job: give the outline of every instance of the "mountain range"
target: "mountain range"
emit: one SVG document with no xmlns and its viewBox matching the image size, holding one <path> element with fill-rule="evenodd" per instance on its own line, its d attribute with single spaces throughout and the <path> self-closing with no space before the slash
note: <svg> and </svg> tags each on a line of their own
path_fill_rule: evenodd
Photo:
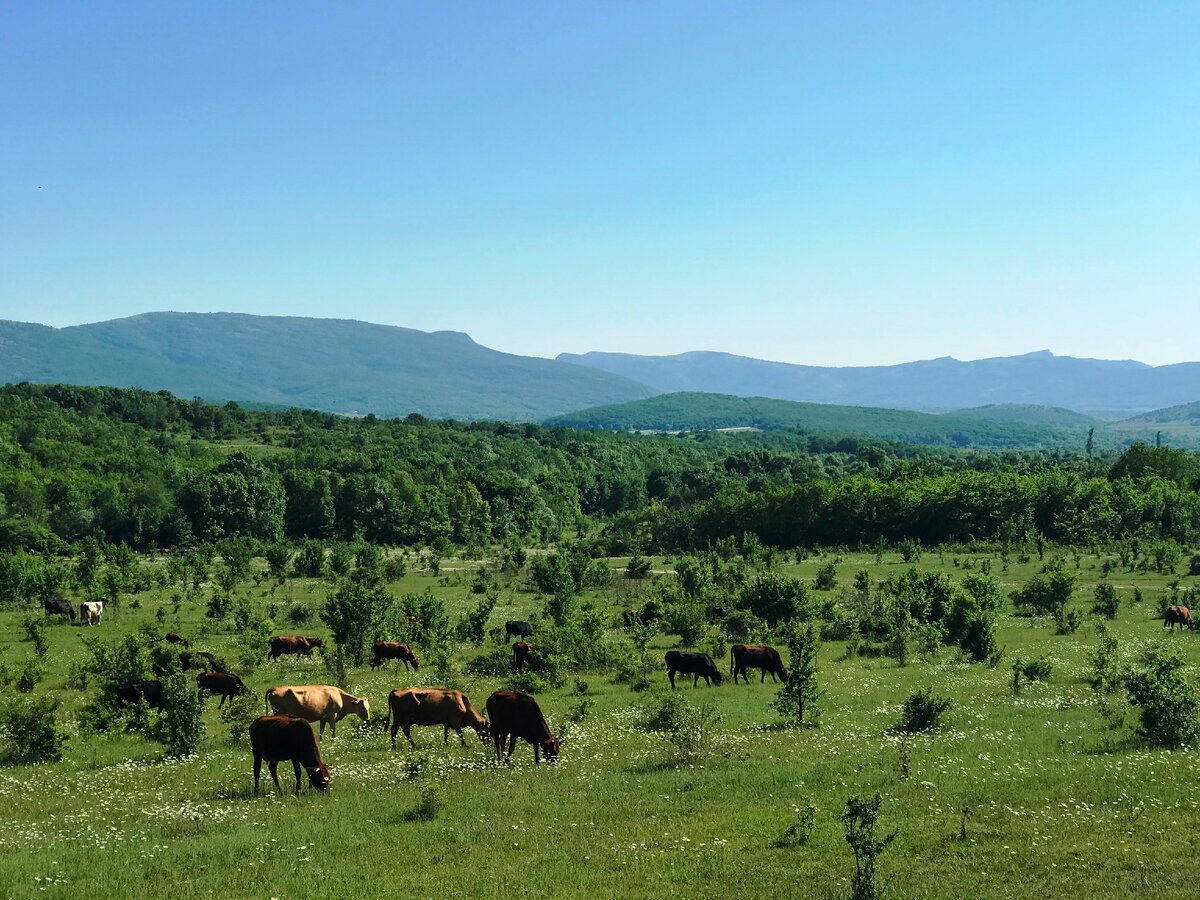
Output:
<svg viewBox="0 0 1200 900">
<path fill-rule="evenodd" d="M 252 316 L 243 314 L 155 312 L 104 322 L 62 328 L 0 320 L 0 383 L 25 381 L 140 387 L 210 400 L 306 407 L 350 415 L 399 416 L 414 412 L 438 419 L 540 421 L 594 407 L 625 404 L 667 394 L 690 393 L 681 427 L 701 427 L 703 422 L 738 422 L 764 415 L 777 424 L 886 419 L 887 409 L 953 413 L 958 427 L 968 429 L 971 419 L 1008 424 L 1015 429 L 1080 434 L 1095 423 L 1086 413 L 1113 419 L 1142 415 L 1138 428 L 1174 423 L 1191 428 L 1199 420 L 1200 362 L 1154 367 L 1141 363 L 1055 356 L 1049 352 L 963 362 L 949 357 L 890 366 L 824 367 L 779 363 L 710 351 L 658 357 L 613 353 L 560 354 L 555 360 L 504 353 L 482 346 L 460 331 L 427 332 L 350 320 Z M 681 411 L 679 399 L 641 406 L 637 414 L 657 424 Z M 877 408 L 849 416 L 815 404 Z M 765 407 L 772 400 L 805 401 L 805 410 Z M 934 425 L 909 419 L 900 431 Z M 944 420 L 933 429 L 940 434 L 949 427 Z"/>
<path fill-rule="evenodd" d="M 417 412 L 432 418 L 538 420 L 583 407 L 649 397 L 657 391 L 618 375 L 552 360 L 502 353 L 479 345 L 466 334 L 451 331 L 427 332 L 349 320 L 163 312 L 59 329 L 33 324 L 0 321 L 0 382 L 52 382 L 168 390 L 179 396 L 297 406 L 351 415 L 371 413 L 388 417 Z"/>
<path fill-rule="evenodd" d="M 995 404 L 1036 404 L 1120 418 L 1166 406 L 1189 403 L 1200 399 L 1200 361 L 1155 367 L 1132 360 L 1102 360 L 1057 356 L 1045 350 L 1024 355 L 967 361 L 946 357 L 887 366 L 825 367 L 781 363 L 703 350 L 671 356 L 646 356 L 618 353 L 559 354 L 557 360 L 591 367 L 647 384 L 665 393 L 700 392 L 762 397 L 808 402 L 909 409 L 936 412 Z"/>
</svg>

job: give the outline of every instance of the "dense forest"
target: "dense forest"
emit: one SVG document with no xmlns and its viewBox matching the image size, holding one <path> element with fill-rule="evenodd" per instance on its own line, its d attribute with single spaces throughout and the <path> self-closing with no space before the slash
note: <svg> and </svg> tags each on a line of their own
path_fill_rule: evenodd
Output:
<svg viewBox="0 0 1200 900">
<path fill-rule="evenodd" d="M 0 390 L 0 549 L 60 552 L 91 538 L 143 549 L 211 542 L 238 535 L 267 542 L 360 539 L 389 546 L 478 547 L 504 542 L 541 543 L 579 537 L 605 553 L 698 549 L 754 534 L 764 545 L 873 547 L 913 540 L 929 547 L 946 542 L 1105 544 L 1124 541 L 1200 542 L 1200 455 L 1137 444 L 1118 455 L 938 450 L 832 434 L 767 434 L 621 435 L 521 424 L 340 417 L 306 410 L 261 411 L 182 400 L 162 391 L 22 384 Z"/>
</svg>

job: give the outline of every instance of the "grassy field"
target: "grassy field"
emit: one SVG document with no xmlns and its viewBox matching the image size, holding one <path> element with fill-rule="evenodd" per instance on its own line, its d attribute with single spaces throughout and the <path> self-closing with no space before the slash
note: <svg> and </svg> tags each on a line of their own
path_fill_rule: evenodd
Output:
<svg viewBox="0 0 1200 900">
<path fill-rule="evenodd" d="M 899 834 L 880 861 L 881 877 L 896 897 L 1195 897 L 1196 879 L 1192 845 L 1200 816 L 1197 754 L 1138 749 L 1127 729 L 1111 731 L 1098 714 L 1084 674 L 1096 633 L 1089 620 L 1074 635 L 1058 636 L 1046 621 L 1002 617 L 998 634 L 1008 656 L 998 668 L 963 663 L 950 648 L 902 668 L 887 658 L 843 658 L 844 643 L 825 643 L 820 654 L 821 716 L 818 728 L 779 729 L 772 683 L 681 689 L 690 697 L 715 703 L 723 716 L 715 753 L 696 765 L 673 766 L 665 741 L 638 728 L 638 707 L 649 699 L 599 673 L 580 673 L 594 706 L 581 724 L 566 726 L 566 712 L 580 701 L 574 681 L 538 697 L 555 731 L 569 734 L 559 766 L 534 768 L 531 747 L 520 744 L 511 768 L 499 767 L 473 737 L 444 749 L 437 729 L 415 730 L 419 751 L 389 750 L 381 725 L 390 688 L 434 683 L 430 672 L 352 670 L 349 688 L 369 697 L 380 721 L 345 720 L 337 738 L 324 737 L 321 751 L 335 773 L 330 795 L 252 795 L 249 748 L 234 745 L 210 700 L 203 752 L 184 761 L 163 761 L 161 746 L 129 734 L 80 735 L 76 719 L 88 694 L 67 687 L 68 670 L 86 656 L 82 633 L 113 637 L 146 623 L 192 637 L 196 648 L 227 651 L 234 635 L 191 605 L 174 616 L 166 590 L 155 590 L 108 613 L 98 628 L 53 625 L 45 679 L 35 691 L 61 695 L 72 735 L 61 763 L 0 769 L 0 896 L 228 898 L 518 896 L 589 897 L 846 896 L 854 862 L 838 819 L 849 796 L 882 792 L 881 829 Z M 1125 601 L 1112 629 L 1129 655 L 1152 641 L 1169 641 L 1200 662 L 1200 634 L 1163 635 L 1155 613 L 1167 576 L 1116 572 L 1111 577 Z M 900 738 L 888 732 L 906 695 L 927 685 L 955 700 L 942 730 L 909 739 L 909 778 L 902 775 Z M 447 561 L 440 577 L 413 572 L 392 587 L 398 593 L 432 588 L 456 614 L 473 601 L 468 587 L 475 562 Z M 262 664 L 246 680 L 258 695 L 273 684 L 329 681 L 321 661 Z M 245 587 L 257 603 L 320 602 L 325 588 L 317 581 Z M 12 671 L 30 652 L 18 610 L 0 611 L 0 657 Z M 1050 658 L 1052 676 L 1012 696 L 1008 662 L 1015 655 Z M 875 580 L 905 568 L 893 554 L 880 563 L 871 555 L 847 555 L 837 566 L 842 585 L 865 567 Z M 531 611 L 538 598 L 509 586 L 489 622 L 493 626 Z M 802 846 L 773 846 L 805 806 L 814 810 L 812 837 Z M 1005 566 L 992 554 L 991 568 L 1008 592 L 1038 570 L 1038 560 Z M 1086 555 L 1079 563 L 1075 605 L 1087 610 L 1101 561 Z M 977 566 L 988 554 L 955 557 L 927 552 L 920 565 L 962 576 L 964 559 Z M 441 807 L 432 821 L 412 814 L 428 784 L 440 786 Z M 594 594 L 615 611 L 630 605 L 630 581 Z M 477 707 L 504 679 L 464 679 Z M 810 578 L 827 558 L 784 567 L 785 572 Z M 299 629 L 280 625 L 278 632 L 325 633 L 318 620 Z M 424 773 L 410 780 L 413 759 L 425 759 Z M 656 691 L 666 690 L 665 673 L 655 672 Z M 1147 599 L 1129 602 L 1136 584 Z M 658 639 L 655 659 L 672 639 Z M 463 647 L 457 663 L 479 651 Z"/>
</svg>

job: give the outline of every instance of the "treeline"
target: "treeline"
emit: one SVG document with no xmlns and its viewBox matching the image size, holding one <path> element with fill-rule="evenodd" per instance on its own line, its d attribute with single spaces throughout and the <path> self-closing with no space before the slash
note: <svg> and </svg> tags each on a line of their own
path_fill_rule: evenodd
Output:
<svg viewBox="0 0 1200 900">
<path fill-rule="evenodd" d="M 315 540 L 435 547 L 546 543 L 580 535 L 608 553 L 702 548 L 752 533 L 766 546 L 866 546 L 912 540 L 931 547 L 944 542 L 1049 540 L 1080 545 L 1139 537 L 1194 543 L 1200 539 L 1200 456 L 1137 445 L 1115 458 L 1031 452 L 996 454 L 933 450 L 842 436 L 731 434 L 633 436 L 514 424 L 341 417 L 309 410 L 259 411 L 178 399 L 165 392 L 25 384 L 0 388 L 0 549 L 63 552 L 91 539 L 138 548 L 187 546 L 241 536 L 267 542 Z"/>
</svg>

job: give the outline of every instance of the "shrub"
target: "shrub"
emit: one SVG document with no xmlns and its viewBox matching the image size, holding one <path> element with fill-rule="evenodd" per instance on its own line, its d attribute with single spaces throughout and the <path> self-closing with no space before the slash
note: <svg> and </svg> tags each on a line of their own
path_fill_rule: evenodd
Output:
<svg viewBox="0 0 1200 900">
<path fill-rule="evenodd" d="M 368 637 L 379 630 L 394 600 L 380 581 L 373 578 L 361 578 L 356 572 L 354 577 L 341 579 L 335 591 L 328 597 L 320 618 L 329 628 L 335 642 L 355 665 L 362 665 L 366 656 L 366 644 Z"/>
<path fill-rule="evenodd" d="M 1183 659 L 1175 648 L 1151 647 L 1143 656 L 1139 663 L 1125 678 L 1125 685 L 1132 703 L 1137 707 L 1140 718 L 1139 734 L 1147 744 L 1174 749 L 1193 746 L 1200 735 L 1200 694 L 1194 681 L 1185 671 Z"/>
<path fill-rule="evenodd" d="M 1114 586 L 1106 581 L 1102 581 L 1095 587 L 1092 612 L 1110 620 L 1115 619 L 1120 607 L 1120 598 Z"/>
<path fill-rule="evenodd" d="M 1082 622 L 1082 616 L 1077 608 L 1069 611 L 1061 610 L 1055 615 L 1056 630 L 1056 634 L 1062 635 L 1074 633 Z"/>
<path fill-rule="evenodd" d="M 252 692 L 235 695 L 220 711 L 220 717 L 222 722 L 229 726 L 230 742 L 240 744 L 246 740 L 250 723 L 262 713 L 259 696 Z"/>
<path fill-rule="evenodd" d="M 319 541 L 307 540 L 302 544 L 293 561 L 293 570 L 296 577 L 320 578 L 324 573 L 326 567 L 325 556 L 325 548 Z"/>
<path fill-rule="evenodd" d="M 22 693 L 31 693 L 44 676 L 44 670 L 35 656 L 29 656 L 16 681 L 17 690 Z"/>
<path fill-rule="evenodd" d="M 307 624 L 312 619 L 313 611 L 311 607 L 303 604 L 295 604 L 288 608 L 286 615 L 287 620 L 291 625 L 300 626 Z"/>
<path fill-rule="evenodd" d="M 904 703 L 901 720 L 895 727 L 896 731 L 910 733 L 933 730 L 940 726 L 942 715 L 952 707 L 952 701 L 948 698 L 934 694 L 931 688 L 927 687 L 910 695 Z"/>
<path fill-rule="evenodd" d="M 197 751 L 204 734 L 204 724 L 202 718 L 203 704 L 194 681 L 181 671 L 175 671 L 163 682 L 163 708 L 159 720 L 157 738 L 165 746 L 168 754 L 174 756 L 185 756 Z"/>
<path fill-rule="evenodd" d="M 850 845 L 855 858 L 855 871 L 851 884 L 851 900 L 878 900 L 879 890 L 876 881 L 876 866 L 878 858 L 887 849 L 898 833 L 894 831 L 882 839 L 875 837 L 878 814 L 881 803 L 881 796 L 877 791 L 872 800 L 867 801 L 855 796 L 849 798 L 842 819 L 845 831 L 845 839 Z"/>
<path fill-rule="evenodd" d="M 56 718 L 59 701 L 50 697 L 13 699 L 0 708 L 0 765 L 17 765 L 61 760 L 62 746 L 68 736 L 58 729 Z"/>
<path fill-rule="evenodd" d="M 625 570 L 625 577 L 632 579 L 644 579 L 650 574 L 651 568 L 651 562 L 639 553 L 635 552 L 628 560 Z"/>
<path fill-rule="evenodd" d="M 32 642 L 35 653 L 39 657 L 44 658 L 49 648 L 46 620 L 44 616 L 38 615 L 32 615 L 25 618 L 22 623 L 26 634 L 25 640 Z"/>
<path fill-rule="evenodd" d="M 529 694 L 537 694 L 542 693 L 549 689 L 547 682 L 537 673 L 530 671 L 525 671 L 521 673 L 513 673 L 510 678 L 510 689 Z"/>
<path fill-rule="evenodd" d="M 670 761 L 677 765 L 695 763 L 715 752 L 717 743 L 716 730 L 721 720 L 721 714 L 713 703 L 694 704 L 681 693 L 672 692 L 651 704 L 643 714 L 642 727 L 663 737 L 670 747 Z"/>
<path fill-rule="evenodd" d="M 836 570 L 836 565 L 832 562 L 828 562 L 820 567 L 817 572 L 814 581 L 814 587 L 818 590 L 831 590 L 837 585 Z"/>
<path fill-rule="evenodd" d="M 1195 553 L 1190 557 L 1189 564 L 1189 570 L 1188 574 L 1191 576 L 1200 576 L 1200 553 Z"/>
<path fill-rule="evenodd" d="M 982 662 L 990 660 L 997 653 L 997 646 L 995 630 L 995 622 L 992 616 L 986 613 L 976 613 L 967 619 L 966 625 L 960 638 L 960 646 L 971 658 L 973 662 Z"/>
<path fill-rule="evenodd" d="M 1056 567 L 1047 572 L 1036 575 L 1020 590 L 1012 594 L 1017 614 L 1027 616 L 1041 616 L 1048 615 L 1056 617 L 1062 616 L 1073 592 L 1075 576 Z"/>
<path fill-rule="evenodd" d="M 469 642 L 479 647 L 484 643 L 486 632 L 486 624 L 493 611 L 498 599 L 498 593 L 493 589 L 489 589 L 486 594 L 457 624 L 455 630 L 457 639 L 464 642 Z"/>
<path fill-rule="evenodd" d="M 1027 681 L 1032 682 L 1047 680 L 1049 678 L 1053 668 L 1052 662 L 1044 656 L 1041 656 L 1036 659 L 1026 662 L 1022 662 L 1021 671 L 1023 676 Z"/>
<path fill-rule="evenodd" d="M 898 548 L 902 561 L 907 564 L 914 564 L 920 560 L 921 556 L 921 548 L 919 543 L 911 539 L 904 539 L 899 544 Z"/>
<path fill-rule="evenodd" d="M 679 636 L 682 647 L 694 647 L 700 642 L 706 632 L 707 624 L 704 606 L 700 603 L 692 602 L 682 602 L 666 606 L 665 619 L 668 631 Z"/>
<path fill-rule="evenodd" d="M 807 844 L 813 832 L 815 823 L 815 808 L 809 805 L 801 808 L 793 807 L 796 811 L 796 818 L 772 845 L 777 848 L 790 848 Z"/>
<path fill-rule="evenodd" d="M 773 573 L 769 573 L 755 578 L 743 587 L 738 596 L 736 604 L 739 609 L 749 612 L 772 626 L 798 618 L 807 618 L 811 615 L 807 588 L 800 580 Z"/>
<path fill-rule="evenodd" d="M 789 651 L 790 661 L 789 677 L 783 684 L 773 704 L 774 708 L 786 719 L 798 723 L 803 723 L 806 713 L 811 713 L 814 705 L 821 695 L 817 682 L 816 654 L 819 648 L 819 640 L 812 624 L 802 631 L 793 623 L 785 633 L 784 639 Z"/>
<path fill-rule="evenodd" d="M 410 820 L 419 821 L 432 821 L 436 819 L 441 807 L 441 797 L 436 785 L 428 784 L 422 788 L 418 802 L 416 806 L 409 816 Z"/>
<path fill-rule="evenodd" d="M 206 615 L 211 618 L 219 620 L 223 620 L 229 616 L 233 608 L 233 601 L 231 595 L 223 591 L 214 591 L 207 604 Z"/>
</svg>

